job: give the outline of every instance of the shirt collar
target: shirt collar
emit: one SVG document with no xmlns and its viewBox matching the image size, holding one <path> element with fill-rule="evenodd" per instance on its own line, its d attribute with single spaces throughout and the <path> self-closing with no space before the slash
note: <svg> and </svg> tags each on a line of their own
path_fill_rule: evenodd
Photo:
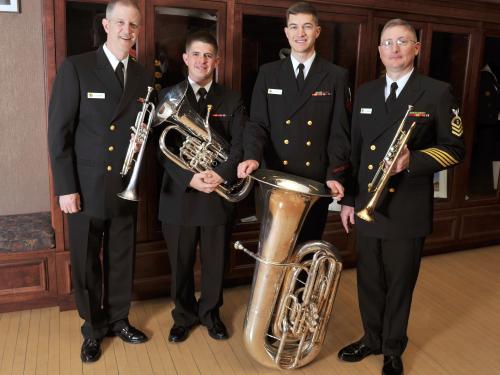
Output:
<svg viewBox="0 0 500 375">
<path fill-rule="evenodd" d="M 302 63 L 304 64 L 304 78 L 306 78 L 309 71 L 315 58 L 316 54 L 316 52 L 314 52 L 312 56 Z M 296 77 L 297 76 L 299 71 L 297 66 L 301 63 L 291 54 L 290 56 L 294 71 Z"/>
<path fill-rule="evenodd" d="M 111 65 L 114 71 L 116 68 L 120 60 L 112 53 L 106 45 L 104 42 L 103 46 L 103 50 Z M 126 74 L 129 59 L 129 55 L 127 55 L 121 62 L 123 63 L 124 67 L 124 74 Z"/>
<path fill-rule="evenodd" d="M 198 91 L 202 86 L 201 86 L 195 82 L 189 77 L 188 76 L 188 80 L 195 94 L 197 101 L 199 98 Z M 206 90 L 207 92 L 208 93 L 212 85 L 213 81 L 212 79 L 207 85 L 203 86 Z"/>
<path fill-rule="evenodd" d="M 395 81 L 393 80 L 386 74 L 385 99 L 386 98 L 387 99 L 390 93 L 391 83 L 396 82 L 398 86 L 398 88 L 396 91 L 396 97 L 398 97 L 401 92 L 408 81 L 410 77 L 414 70 L 414 68 L 412 68 L 409 72 Z"/>
</svg>

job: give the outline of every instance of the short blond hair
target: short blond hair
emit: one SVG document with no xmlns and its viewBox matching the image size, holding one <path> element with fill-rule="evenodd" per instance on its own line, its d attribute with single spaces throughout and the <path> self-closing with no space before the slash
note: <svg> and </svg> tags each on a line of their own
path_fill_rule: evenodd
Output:
<svg viewBox="0 0 500 375">
<path fill-rule="evenodd" d="M 386 23 L 383 28 L 381 32 L 380 37 L 382 37 L 382 35 L 385 31 L 386 30 L 393 27 L 400 26 L 405 28 L 413 34 L 415 41 L 418 41 L 417 34 L 415 29 L 409 22 L 399 18 L 395 18 L 397 19 L 392 19 L 387 22 Z"/>
</svg>

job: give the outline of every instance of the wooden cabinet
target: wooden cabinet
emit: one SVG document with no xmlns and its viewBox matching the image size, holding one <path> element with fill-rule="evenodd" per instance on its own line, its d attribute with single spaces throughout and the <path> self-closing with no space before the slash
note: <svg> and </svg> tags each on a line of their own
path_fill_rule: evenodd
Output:
<svg viewBox="0 0 500 375">
<path fill-rule="evenodd" d="M 466 160 L 456 168 L 438 176 L 434 233 L 428 238 L 425 252 L 429 254 L 481 246 L 500 242 L 500 199 L 498 180 L 500 164 L 500 87 L 498 82 L 500 68 L 500 5 L 461 1 L 429 1 L 412 2 L 355 0 L 350 2 L 338 1 L 320 1 L 315 4 L 319 10 L 322 32 L 317 44 L 319 54 L 349 70 L 353 96 L 359 84 L 378 77 L 383 71 L 377 49 L 380 32 L 384 23 L 391 18 L 404 18 L 415 26 L 423 48 L 416 64 L 420 72 L 451 83 L 460 105 L 460 112 L 464 125 L 467 150 Z M 287 53 L 288 43 L 283 31 L 285 10 L 293 2 L 279 0 L 272 3 L 252 0 L 140 0 L 143 17 L 143 29 L 136 47 L 137 58 L 153 73 L 156 59 L 161 63 L 160 75 L 156 82 L 163 87 L 177 82 L 184 77 L 185 71 L 181 58 L 186 33 L 201 28 L 208 28 L 217 36 L 222 60 L 217 73 L 218 81 L 241 92 L 247 108 L 259 66 Z M 158 191 L 162 172 L 154 154 L 150 151 L 141 175 L 137 256 L 135 280 L 135 296 L 141 298 L 167 294 L 169 289 L 169 269 L 167 253 L 157 218 Z M 57 67 L 67 55 L 94 48 L 104 38 L 98 26 L 106 1 L 43 0 L 48 98 Z M 63 215 L 54 203 L 52 211 L 57 243 L 56 258 L 60 303 L 70 301 L 69 260 Z M 259 223 L 240 220 L 257 214 L 252 195 L 238 204 L 232 240 L 242 240 L 252 251 L 258 248 Z M 344 233 L 337 214 L 331 212 L 324 237 L 338 248 L 346 265 L 355 265 L 354 237 Z M 226 279 L 228 284 L 249 281 L 253 271 L 253 259 L 231 249 L 227 257 Z M 486 80 L 491 78 L 487 65 L 498 79 L 488 86 Z"/>
</svg>

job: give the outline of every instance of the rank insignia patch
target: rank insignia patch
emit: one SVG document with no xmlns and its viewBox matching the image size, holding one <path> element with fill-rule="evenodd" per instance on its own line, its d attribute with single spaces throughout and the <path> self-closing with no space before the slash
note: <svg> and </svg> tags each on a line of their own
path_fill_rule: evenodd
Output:
<svg viewBox="0 0 500 375">
<path fill-rule="evenodd" d="M 452 118 L 451 123 L 451 130 L 452 134 L 458 137 L 461 137 L 463 133 L 462 121 L 459 115 L 459 110 L 458 108 L 456 109 L 452 109 L 452 113 L 453 112 L 455 116 Z"/>
</svg>

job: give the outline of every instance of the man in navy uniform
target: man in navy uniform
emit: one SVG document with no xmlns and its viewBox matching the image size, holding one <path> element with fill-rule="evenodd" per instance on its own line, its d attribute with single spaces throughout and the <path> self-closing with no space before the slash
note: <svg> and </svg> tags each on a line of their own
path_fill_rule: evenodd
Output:
<svg viewBox="0 0 500 375">
<path fill-rule="evenodd" d="M 72 283 L 79 315 L 84 321 L 81 330 L 84 340 L 81 350 L 81 358 L 84 363 L 98 360 L 101 354 L 101 341 L 105 335 L 117 335 L 128 343 L 141 343 L 147 341 L 146 335 L 131 325 L 128 320 L 132 289 L 135 249 L 136 203 L 117 198 L 117 194 L 125 189 L 127 181 L 121 177 L 120 172 L 129 143 L 130 130 L 141 107 L 137 99 L 145 95 L 149 78 L 143 67 L 129 57 L 129 51 L 136 41 L 139 31 L 141 17 L 137 2 L 130 0 L 114 0 L 109 3 L 102 23 L 107 34 L 107 41 L 95 51 L 67 58 L 58 71 L 54 84 L 49 107 L 49 119 L 48 138 L 55 192 L 58 196 L 61 209 L 68 217 Z M 101 270 L 100 254 L 101 246 L 103 250 L 103 274 Z"/>
<path fill-rule="evenodd" d="M 286 13 L 287 25 L 284 30 L 291 48 L 291 55 L 281 60 L 263 65 L 260 69 L 254 88 L 251 103 L 250 119 L 244 130 L 244 161 L 238 167 L 238 177 L 245 177 L 259 167 L 262 158 L 266 168 L 277 170 L 326 183 L 334 196 L 341 198 L 343 194 L 343 187 L 340 180 L 341 172 L 346 166 L 344 162 L 348 157 L 348 119 L 346 111 L 347 71 L 319 57 L 315 51 L 315 42 L 321 32 L 315 8 L 307 3 L 298 3 L 291 6 Z M 330 198 L 322 198 L 312 207 L 299 235 L 298 242 L 321 239 L 327 217 Z"/>
<path fill-rule="evenodd" d="M 216 166 L 213 170 L 196 173 L 183 169 L 167 158 L 162 161 L 165 170 L 160 195 L 159 218 L 162 222 L 162 229 L 168 250 L 172 274 L 171 289 L 171 296 L 175 304 L 172 314 L 174 322 L 168 337 L 170 342 L 183 342 L 188 336 L 189 330 L 199 322 L 207 327 L 210 337 L 219 340 L 228 338 L 227 329 L 220 318 L 219 310 L 223 302 L 222 294 L 225 253 L 234 205 L 213 191 L 224 181 L 234 182 L 236 175 L 236 168 L 242 157 L 241 141 L 244 110 L 240 95 L 214 82 L 214 72 L 219 62 L 217 41 L 208 31 L 199 31 L 188 35 L 183 59 L 188 68 L 188 79 L 178 85 L 188 85 L 187 98 L 192 108 L 197 110 L 204 119 L 207 115 L 207 106 L 212 105 L 209 120 L 210 128 L 230 144 L 227 161 Z M 195 297 L 193 269 L 196 255 L 196 246 L 200 243 L 201 271 L 201 298 L 197 301 Z M 160 92 L 161 99 L 169 89 Z M 173 146 L 167 138 L 168 147 Z"/>
<path fill-rule="evenodd" d="M 386 69 L 386 75 L 359 87 L 354 104 L 351 131 L 351 164 L 352 180 L 347 186 L 341 209 L 341 218 L 347 233 L 350 224 L 354 224 L 354 211 L 363 209 L 371 197 L 368 186 L 386 152 L 409 105 L 414 106 L 406 124 L 416 123 L 413 133 L 391 172 L 391 176 L 375 210 L 375 222 L 366 222 L 356 217 L 358 297 L 364 331 L 364 337 L 339 351 L 339 359 L 350 362 L 357 362 L 371 354 L 384 354 L 383 374 L 403 374 L 401 356 L 407 344 L 407 328 L 413 291 L 417 278 L 425 236 L 432 232 L 433 212 L 433 173 L 454 166 L 462 160 L 464 155 L 463 130 L 456 101 L 452 94 L 449 84 L 418 74 L 414 68 L 414 60 L 421 49 L 414 28 L 406 21 L 395 19 L 387 22 L 382 31 L 379 49 L 380 58 Z"/>
</svg>

